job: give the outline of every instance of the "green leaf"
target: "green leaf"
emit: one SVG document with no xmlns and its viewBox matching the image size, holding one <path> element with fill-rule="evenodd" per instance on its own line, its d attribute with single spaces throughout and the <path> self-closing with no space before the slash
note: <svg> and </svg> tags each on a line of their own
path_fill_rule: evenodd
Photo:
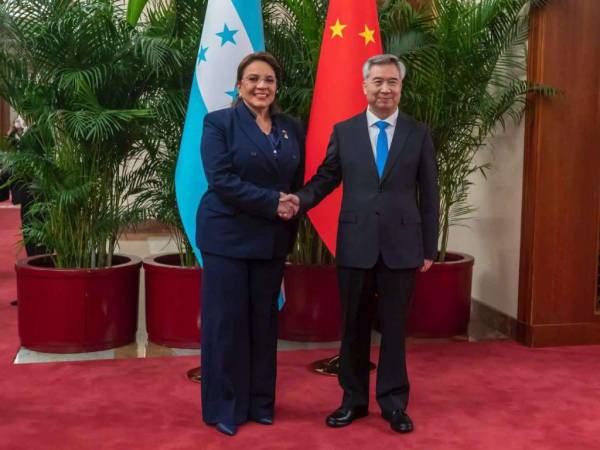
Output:
<svg viewBox="0 0 600 450">
<path fill-rule="evenodd" d="M 127 8 L 127 19 L 128 23 L 132 26 L 136 26 L 138 22 L 142 12 L 144 8 L 148 2 L 148 0 L 129 0 Z"/>
</svg>

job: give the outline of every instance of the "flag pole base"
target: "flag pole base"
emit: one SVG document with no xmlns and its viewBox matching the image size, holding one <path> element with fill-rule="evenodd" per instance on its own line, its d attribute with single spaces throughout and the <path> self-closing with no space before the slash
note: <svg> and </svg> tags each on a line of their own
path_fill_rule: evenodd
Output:
<svg viewBox="0 0 600 450">
<path fill-rule="evenodd" d="M 189 381 L 196 383 L 200 383 L 201 381 L 201 366 L 188 370 L 186 374 Z"/>
<path fill-rule="evenodd" d="M 339 362 L 340 358 L 339 355 L 335 355 L 335 356 L 328 358 L 318 360 L 314 362 L 309 365 L 309 370 L 310 370 L 319 374 L 329 376 L 337 376 L 339 372 Z M 377 366 L 373 362 L 369 362 L 369 367 L 371 371 L 375 370 Z"/>
</svg>

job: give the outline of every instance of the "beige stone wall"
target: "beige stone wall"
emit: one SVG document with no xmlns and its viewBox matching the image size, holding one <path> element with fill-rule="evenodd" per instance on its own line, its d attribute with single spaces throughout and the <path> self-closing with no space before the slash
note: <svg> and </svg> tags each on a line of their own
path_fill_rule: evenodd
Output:
<svg viewBox="0 0 600 450">
<path fill-rule="evenodd" d="M 480 175 L 474 176 L 470 199 L 478 209 L 473 218 L 466 222 L 468 228 L 454 227 L 451 232 L 448 249 L 469 253 L 475 257 L 472 292 L 474 298 L 512 317 L 517 318 L 522 192 L 524 140 L 524 128 L 521 124 L 518 128 L 508 128 L 506 132 L 499 132 L 478 155 L 479 160 L 492 162 L 487 181 Z"/>
</svg>

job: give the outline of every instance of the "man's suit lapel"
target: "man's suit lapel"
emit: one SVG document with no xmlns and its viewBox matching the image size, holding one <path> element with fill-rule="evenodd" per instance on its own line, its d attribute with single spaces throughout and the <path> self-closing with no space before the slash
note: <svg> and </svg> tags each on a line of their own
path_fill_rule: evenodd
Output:
<svg viewBox="0 0 600 450">
<path fill-rule="evenodd" d="M 367 167 L 372 176 L 378 178 L 378 174 L 376 162 L 374 157 L 370 137 L 366 112 L 357 117 L 356 122 L 357 122 L 355 127 L 353 127 L 356 131 L 355 135 L 353 139 L 356 144 L 355 148 L 359 149 L 360 155 L 363 160 L 364 167 Z"/>
<path fill-rule="evenodd" d="M 250 140 L 260 151 L 264 153 L 267 161 L 274 170 L 278 172 L 278 168 L 272 153 L 273 152 L 272 147 L 267 137 L 259 128 L 254 117 L 243 103 L 241 101 L 235 108 L 235 112 L 238 118 L 240 127 Z"/>
<path fill-rule="evenodd" d="M 399 112 L 395 129 L 388 156 L 381 179 L 382 182 L 389 174 L 393 166 L 405 145 L 412 128 L 410 122 L 404 118 L 402 113 Z"/>
</svg>

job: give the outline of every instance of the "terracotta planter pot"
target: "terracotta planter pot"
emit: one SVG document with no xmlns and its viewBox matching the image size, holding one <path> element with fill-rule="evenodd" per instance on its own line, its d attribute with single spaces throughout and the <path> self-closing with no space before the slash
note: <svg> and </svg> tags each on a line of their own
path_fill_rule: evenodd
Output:
<svg viewBox="0 0 600 450">
<path fill-rule="evenodd" d="M 428 337 L 448 337 L 467 333 L 470 314 L 472 273 L 474 258 L 470 255 L 459 253 L 448 253 L 446 263 L 435 263 L 428 272 L 422 273 L 417 271 L 416 284 L 408 319 L 408 334 L 413 336 Z"/>
<path fill-rule="evenodd" d="M 17 275 L 18 319 L 19 336 L 23 347 L 36 351 L 58 353 L 71 353 L 97 351 L 122 346 L 135 341 L 141 260 L 136 256 L 114 255 L 114 267 L 97 269 L 54 269 L 49 255 L 39 255 L 17 261 L 15 268 Z"/>
<path fill-rule="evenodd" d="M 311 266 L 287 264 L 285 268 L 284 281 L 286 302 L 279 316 L 279 338 L 293 341 L 312 342 L 319 342 L 332 341 L 340 339 L 340 324 L 341 318 L 339 294 L 336 270 L 335 266 Z"/>
<path fill-rule="evenodd" d="M 180 267 L 178 254 L 167 254 L 147 257 L 143 262 L 145 274 L 146 314 L 146 323 L 149 341 L 157 344 L 177 348 L 200 348 L 200 306 L 201 268 Z"/>
</svg>

